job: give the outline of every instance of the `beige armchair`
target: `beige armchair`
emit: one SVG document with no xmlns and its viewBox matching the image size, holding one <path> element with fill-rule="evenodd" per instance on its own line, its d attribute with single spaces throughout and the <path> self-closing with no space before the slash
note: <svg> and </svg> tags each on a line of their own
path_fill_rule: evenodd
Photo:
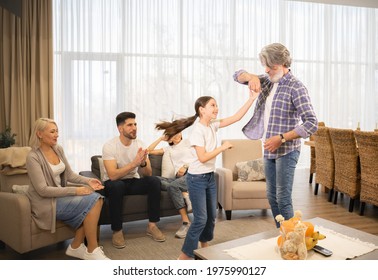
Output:
<svg viewBox="0 0 378 280">
<path fill-rule="evenodd" d="M 37 227 L 31 216 L 31 208 L 29 200 L 26 195 L 14 193 L 0 192 L 0 241 L 4 243 L 19 253 L 25 253 L 40 248 L 73 238 L 75 233 L 73 229 L 61 222 L 57 220 L 56 232 L 52 233 L 47 230 L 42 230 Z"/>
<path fill-rule="evenodd" d="M 24 147 L 12 147 L 5 149 L 0 149 L 0 247 L 7 245 L 19 253 L 24 253 L 53 244 L 69 239 L 73 238 L 75 233 L 73 229 L 61 222 L 57 220 L 56 232 L 52 233 L 47 230 L 42 230 L 37 227 L 31 216 L 31 207 L 30 202 L 26 195 L 12 192 L 12 185 L 28 185 L 30 182 L 24 166 L 26 161 L 26 156 L 29 150 Z"/>
<path fill-rule="evenodd" d="M 243 162 L 252 160 L 262 158 L 262 142 L 259 140 L 237 139 L 226 139 L 221 142 L 229 141 L 233 144 L 233 148 L 222 153 L 222 167 L 215 169 L 218 176 L 218 204 L 220 209 L 224 208 L 227 220 L 231 220 L 231 214 L 232 210 L 268 209 L 270 208 L 266 192 L 266 182 L 263 180 L 246 182 L 242 181 L 238 181 L 238 171 L 236 167 L 236 162 Z"/>
</svg>

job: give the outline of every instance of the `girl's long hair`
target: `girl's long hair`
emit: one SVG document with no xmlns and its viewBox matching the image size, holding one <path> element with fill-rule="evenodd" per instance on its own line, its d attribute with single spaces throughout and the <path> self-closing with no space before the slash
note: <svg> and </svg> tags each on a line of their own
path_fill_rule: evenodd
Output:
<svg viewBox="0 0 378 280">
<path fill-rule="evenodd" d="M 165 122 L 157 123 L 155 127 L 158 130 L 164 130 L 164 135 L 166 135 L 169 139 L 178 133 L 181 132 L 188 127 L 191 126 L 200 115 L 199 108 L 201 107 L 205 107 L 206 105 L 213 97 L 209 96 L 202 96 L 197 99 L 195 103 L 195 115 L 191 116 L 192 117 L 178 119 L 171 122 L 163 121 Z"/>
</svg>

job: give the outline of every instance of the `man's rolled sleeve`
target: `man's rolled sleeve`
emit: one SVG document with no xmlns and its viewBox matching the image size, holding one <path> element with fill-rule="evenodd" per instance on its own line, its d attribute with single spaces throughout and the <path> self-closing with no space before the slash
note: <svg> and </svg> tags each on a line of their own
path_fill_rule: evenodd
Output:
<svg viewBox="0 0 378 280">
<path fill-rule="evenodd" d="M 302 138 L 308 138 L 309 136 L 309 135 L 305 129 L 304 130 L 303 126 L 298 126 L 293 130 Z"/>
<path fill-rule="evenodd" d="M 242 83 L 238 81 L 238 77 L 242 74 L 248 72 L 243 69 L 239 69 L 241 70 L 236 71 L 233 76 L 234 81 L 235 81 L 241 84 L 245 84 L 247 83 Z"/>
</svg>

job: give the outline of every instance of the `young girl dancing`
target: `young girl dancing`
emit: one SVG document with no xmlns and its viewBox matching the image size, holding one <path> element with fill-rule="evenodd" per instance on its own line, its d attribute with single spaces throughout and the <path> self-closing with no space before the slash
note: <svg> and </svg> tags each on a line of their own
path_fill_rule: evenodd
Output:
<svg viewBox="0 0 378 280">
<path fill-rule="evenodd" d="M 194 251 L 198 246 L 199 241 L 202 247 L 207 247 L 209 241 L 213 240 L 216 212 L 216 187 L 214 175 L 216 156 L 233 146 L 227 141 L 217 148 L 217 142 L 216 133 L 218 129 L 232 124 L 240 120 L 246 113 L 258 96 L 258 93 L 250 91 L 248 100 L 233 116 L 222 119 L 217 119 L 218 112 L 218 108 L 215 98 L 208 96 L 203 96 L 197 99 L 195 103 L 195 115 L 191 117 L 177 120 L 171 123 L 170 127 L 165 128 L 165 135 L 174 135 L 188 127 L 194 124 L 189 140 L 191 145 L 191 152 L 192 156 L 186 177 L 190 199 L 192 203 L 193 220 L 188 231 L 182 248 L 182 252 L 178 258 L 180 260 L 192 260 L 194 257 Z M 199 118 L 198 122 L 194 123 L 197 118 Z"/>
</svg>

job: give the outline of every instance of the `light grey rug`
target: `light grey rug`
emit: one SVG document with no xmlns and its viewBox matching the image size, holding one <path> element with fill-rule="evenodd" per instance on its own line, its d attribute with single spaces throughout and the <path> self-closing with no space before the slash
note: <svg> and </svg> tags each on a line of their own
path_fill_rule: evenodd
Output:
<svg viewBox="0 0 378 280">
<path fill-rule="evenodd" d="M 177 222 L 168 221 L 159 223 L 159 227 L 166 236 L 166 241 L 161 243 L 153 241 L 151 238 L 145 235 L 145 230 L 141 231 L 141 227 L 140 223 L 144 223 L 147 227 L 147 221 L 143 221 L 136 225 L 126 223 L 124 228 L 126 243 L 125 249 L 117 249 L 112 246 L 111 241 L 111 231 L 107 228 L 101 229 L 101 244 L 104 248 L 105 254 L 110 258 L 116 260 L 176 260 L 180 253 L 184 239 L 178 239 L 174 236 L 176 231 L 180 225 L 180 219 L 177 219 Z M 212 245 L 220 243 L 265 231 L 271 230 L 275 228 L 274 223 L 262 220 L 261 218 L 251 216 L 227 221 L 223 221 L 216 223 L 215 230 L 215 235 L 213 240 L 208 244 Z"/>
</svg>

